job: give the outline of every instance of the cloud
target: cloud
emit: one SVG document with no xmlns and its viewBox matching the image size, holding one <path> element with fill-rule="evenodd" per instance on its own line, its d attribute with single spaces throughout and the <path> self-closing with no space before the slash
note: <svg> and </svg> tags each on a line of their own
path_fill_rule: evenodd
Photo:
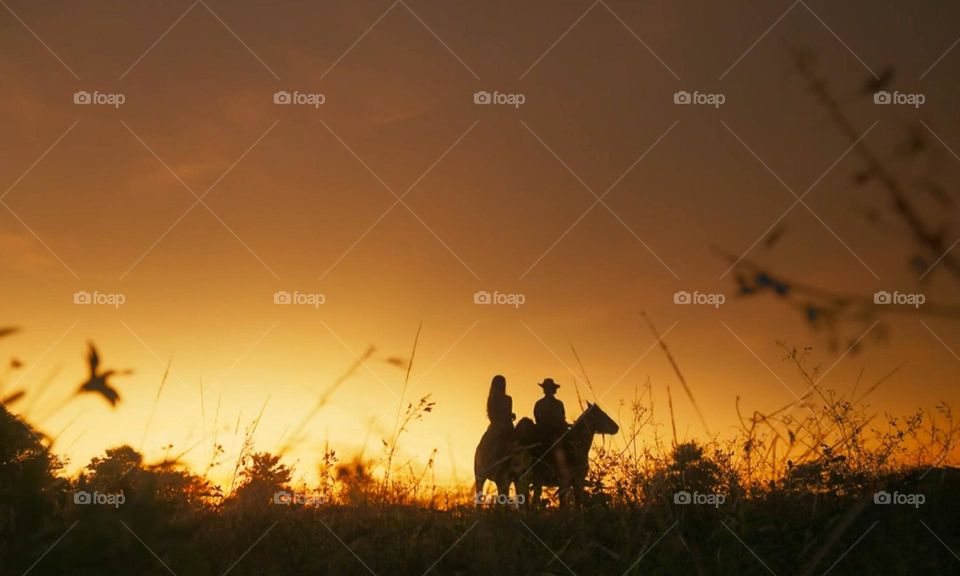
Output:
<svg viewBox="0 0 960 576">
<path fill-rule="evenodd" d="M 58 265 L 54 259 L 35 238 L 26 231 L 22 233 L 6 232 L 0 232 L 0 268 L 11 270 L 23 273 L 33 273 L 44 272 Z"/>
</svg>

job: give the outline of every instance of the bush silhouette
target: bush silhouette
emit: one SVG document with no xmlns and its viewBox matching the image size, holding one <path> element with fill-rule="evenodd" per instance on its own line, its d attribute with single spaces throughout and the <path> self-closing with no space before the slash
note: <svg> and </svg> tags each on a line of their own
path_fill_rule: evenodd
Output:
<svg viewBox="0 0 960 576">
<path fill-rule="evenodd" d="M 57 525 L 56 518 L 64 502 L 66 482 L 58 477 L 62 469 L 62 462 L 44 447 L 39 433 L 0 404 L 0 565 L 10 565 L 12 558 L 24 554 L 33 541 L 45 538 Z"/>
</svg>

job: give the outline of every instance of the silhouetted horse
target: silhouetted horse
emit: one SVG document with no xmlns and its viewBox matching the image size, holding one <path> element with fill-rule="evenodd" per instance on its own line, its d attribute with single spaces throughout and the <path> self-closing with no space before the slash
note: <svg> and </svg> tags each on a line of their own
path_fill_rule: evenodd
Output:
<svg viewBox="0 0 960 576">
<path fill-rule="evenodd" d="M 527 499 L 529 504 L 536 507 L 539 503 L 543 486 L 558 486 L 561 505 L 565 503 L 566 495 L 572 492 L 576 505 L 582 504 L 582 493 L 589 466 L 589 454 L 595 434 L 616 434 L 620 427 L 597 405 L 588 402 L 588 407 L 577 419 L 563 437 L 553 446 L 546 446 L 533 421 L 524 417 L 516 426 L 516 437 L 520 445 L 526 447 L 534 461 L 532 467 L 521 473 L 520 484 L 529 485 L 532 492 Z M 563 452 L 566 470 L 559 470 L 554 452 L 558 447 Z"/>
<path fill-rule="evenodd" d="M 496 431 L 491 427 L 485 432 L 480 441 L 475 452 L 474 466 L 475 478 L 475 500 L 477 505 L 482 504 L 483 487 L 486 480 L 492 480 L 497 486 L 497 496 L 508 496 L 510 484 L 514 484 L 518 496 L 522 495 L 526 499 L 528 489 L 518 483 L 519 476 L 526 470 L 530 469 L 533 461 L 522 447 L 517 443 L 515 431 L 510 430 L 508 435 L 498 439 Z M 498 441 L 503 443 L 498 446 Z"/>
</svg>

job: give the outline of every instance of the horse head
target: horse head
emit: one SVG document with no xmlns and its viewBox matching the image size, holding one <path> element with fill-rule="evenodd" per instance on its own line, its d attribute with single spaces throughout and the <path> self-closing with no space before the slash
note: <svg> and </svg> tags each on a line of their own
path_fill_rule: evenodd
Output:
<svg viewBox="0 0 960 576">
<path fill-rule="evenodd" d="M 619 425 L 602 410 L 598 405 L 587 402 L 587 407 L 580 419 L 581 419 L 592 433 L 615 435 L 619 430 Z"/>
</svg>

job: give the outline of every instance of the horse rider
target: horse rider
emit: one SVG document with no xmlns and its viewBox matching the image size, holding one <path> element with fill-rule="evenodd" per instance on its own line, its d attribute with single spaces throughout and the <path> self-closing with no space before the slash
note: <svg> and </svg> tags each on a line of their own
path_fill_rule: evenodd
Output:
<svg viewBox="0 0 960 576">
<path fill-rule="evenodd" d="M 566 421 L 564 404 L 556 397 L 556 393 L 560 386 L 551 378 L 547 378 L 538 384 L 543 390 L 544 397 L 537 401 L 534 408 L 534 414 L 535 420 L 542 444 L 543 452 L 552 451 L 560 471 L 565 466 L 565 455 L 561 440 L 567 432 L 570 426 Z"/>
<path fill-rule="evenodd" d="M 497 460 L 506 456 L 507 448 L 514 428 L 513 423 L 516 417 L 513 411 L 513 404 L 512 397 L 506 394 L 506 378 L 501 375 L 497 375 L 492 379 L 487 400 L 487 415 L 490 422 L 489 428 L 496 450 Z"/>
</svg>

